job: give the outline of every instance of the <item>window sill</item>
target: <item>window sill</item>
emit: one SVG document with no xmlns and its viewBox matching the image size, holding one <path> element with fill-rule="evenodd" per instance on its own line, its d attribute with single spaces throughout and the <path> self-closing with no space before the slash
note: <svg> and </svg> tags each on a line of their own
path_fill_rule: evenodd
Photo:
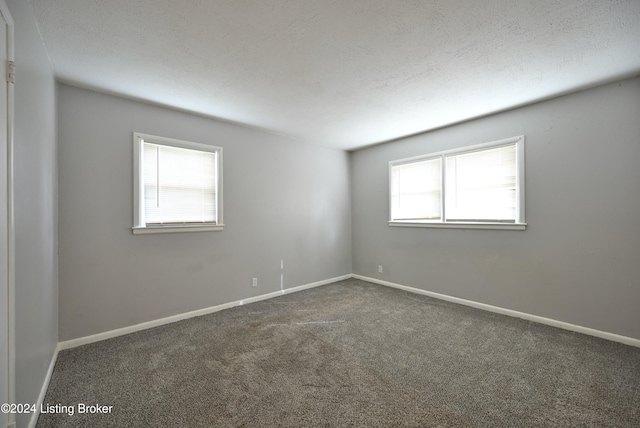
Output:
<svg viewBox="0 0 640 428">
<path fill-rule="evenodd" d="M 404 221 L 388 221 L 389 226 L 400 227 L 415 227 L 438 228 L 469 229 L 484 229 L 507 230 L 525 230 L 527 225 L 526 223 L 489 223 L 467 222 L 469 223 L 462 222 L 450 223 L 428 222 Z"/>
<path fill-rule="evenodd" d="M 222 231 L 225 225 L 220 224 L 218 225 L 195 225 L 173 226 L 158 226 L 136 227 L 132 227 L 133 234 L 146 234 L 169 233 L 199 232 Z"/>
</svg>

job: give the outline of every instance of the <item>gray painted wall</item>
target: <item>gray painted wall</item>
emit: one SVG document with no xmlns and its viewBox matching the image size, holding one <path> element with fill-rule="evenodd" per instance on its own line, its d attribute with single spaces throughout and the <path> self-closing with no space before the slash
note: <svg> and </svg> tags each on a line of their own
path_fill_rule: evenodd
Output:
<svg viewBox="0 0 640 428">
<path fill-rule="evenodd" d="M 349 155 L 343 151 L 299 143 L 283 137 L 235 125 L 67 86 L 61 85 L 59 89 L 59 163 L 60 341 L 68 340 L 280 290 L 280 260 L 284 259 L 284 287 L 289 288 L 351 273 L 351 224 L 349 174 Z M 132 203 L 132 135 L 134 131 L 220 146 L 224 148 L 224 232 L 132 235 L 133 210 Z M 252 276 L 260 279 L 258 288 L 251 288 Z"/>
<path fill-rule="evenodd" d="M 640 204 L 640 78 L 634 78 L 405 139 L 357 151 L 352 156 L 353 263 L 354 273 L 421 289 L 471 300 L 640 339 L 640 228 L 638 221 Z M 388 162 L 396 159 L 521 135 L 526 135 L 526 215 L 529 226 L 525 232 L 518 231 L 403 228 L 388 226 Z M 377 265 L 384 265 L 384 274 L 377 274 Z"/>
<path fill-rule="evenodd" d="M 23 0 L 8 0 L 7 3 L 15 22 L 15 55 L 17 70 L 15 89 L 15 152 L 14 156 L 15 174 L 15 217 L 16 261 L 15 269 L 16 401 L 20 403 L 36 403 L 57 343 L 58 308 L 57 295 L 57 186 L 56 127 L 56 86 L 50 64 L 39 35 L 29 3 Z M 27 426 L 31 414 L 17 415 L 18 427 Z"/>
</svg>

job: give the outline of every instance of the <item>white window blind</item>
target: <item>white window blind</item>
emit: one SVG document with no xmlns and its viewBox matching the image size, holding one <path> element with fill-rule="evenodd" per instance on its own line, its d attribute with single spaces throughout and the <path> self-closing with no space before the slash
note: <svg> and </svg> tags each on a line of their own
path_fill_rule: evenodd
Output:
<svg viewBox="0 0 640 428">
<path fill-rule="evenodd" d="M 485 222 L 515 222 L 517 213 L 516 206 L 517 202 L 516 187 L 517 168 L 516 159 L 516 144 L 491 149 L 446 156 L 446 188 L 445 203 L 446 221 Z"/>
<path fill-rule="evenodd" d="M 152 143 L 144 141 L 143 145 L 144 221 L 146 225 L 173 224 L 217 224 L 217 153 L 195 150 Z"/>
<path fill-rule="evenodd" d="M 441 218 L 442 207 L 441 202 L 441 158 L 392 166 L 392 218 L 397 219 L 407 220 L 412 219 L 434 220 Z"/>
</svg>

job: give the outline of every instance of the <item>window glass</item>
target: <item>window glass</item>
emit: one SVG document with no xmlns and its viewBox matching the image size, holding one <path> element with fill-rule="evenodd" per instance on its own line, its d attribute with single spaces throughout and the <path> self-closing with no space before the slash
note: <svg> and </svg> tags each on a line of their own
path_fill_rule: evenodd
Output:
<svg viewBox="0 0 640 428">
<path fill-rule="evenodd" d="M 222 148 L 203 144 L 138 133 L 134 133 L 134 234 L 196 231 L 223 230 L 222 215 Z"/>
<path fill-rule="evenodd" d="M 420 161 L 396 166 L 392 170 L 393 177 L 392 202 L 393 217 L 397 219 L 441 219 L 441 158 Z"/>
<path fill-rule="evenodd" d="M 516 221 L 516 144 L 496 148 L 446 156 L 446 205 L 447 221 Z"/>
<path fill-rule="evenodd" d="M 421 225 L 430 226 L 463 224 L 467 225 L 475 223 L 485 225 L 512 223 L 519 226 L 524 226 L 524 137 L 520 136 L 494 142 L 390 162 L 390 225 Z"/>
<path fill-rule="evenodd" d="M 216 223 L 216 153 L 204 152 L 144 142 L 144 178 L 145 224 L 184 223 Z"/>
</svg>

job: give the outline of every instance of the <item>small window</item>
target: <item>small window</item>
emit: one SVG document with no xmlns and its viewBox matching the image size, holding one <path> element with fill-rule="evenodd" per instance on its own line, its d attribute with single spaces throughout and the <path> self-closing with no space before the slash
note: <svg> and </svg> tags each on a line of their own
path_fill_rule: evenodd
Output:
<svg viewBox="0 0 640 428">
<path fill-rule="evenodd" d="M 486 228 L 523 230 L 526 226 L 524 214 L 524 136 L 494 142 L 390 162 L 390 225 L 397 226 Z"/>
<path fill-rule="evenodd" d="M 178 232 L 211 231 L 222 230 L 222 148 L 196 143 L 137 133 L 134 133 L 134 233 L 155 233 Z"/>
</svg>

